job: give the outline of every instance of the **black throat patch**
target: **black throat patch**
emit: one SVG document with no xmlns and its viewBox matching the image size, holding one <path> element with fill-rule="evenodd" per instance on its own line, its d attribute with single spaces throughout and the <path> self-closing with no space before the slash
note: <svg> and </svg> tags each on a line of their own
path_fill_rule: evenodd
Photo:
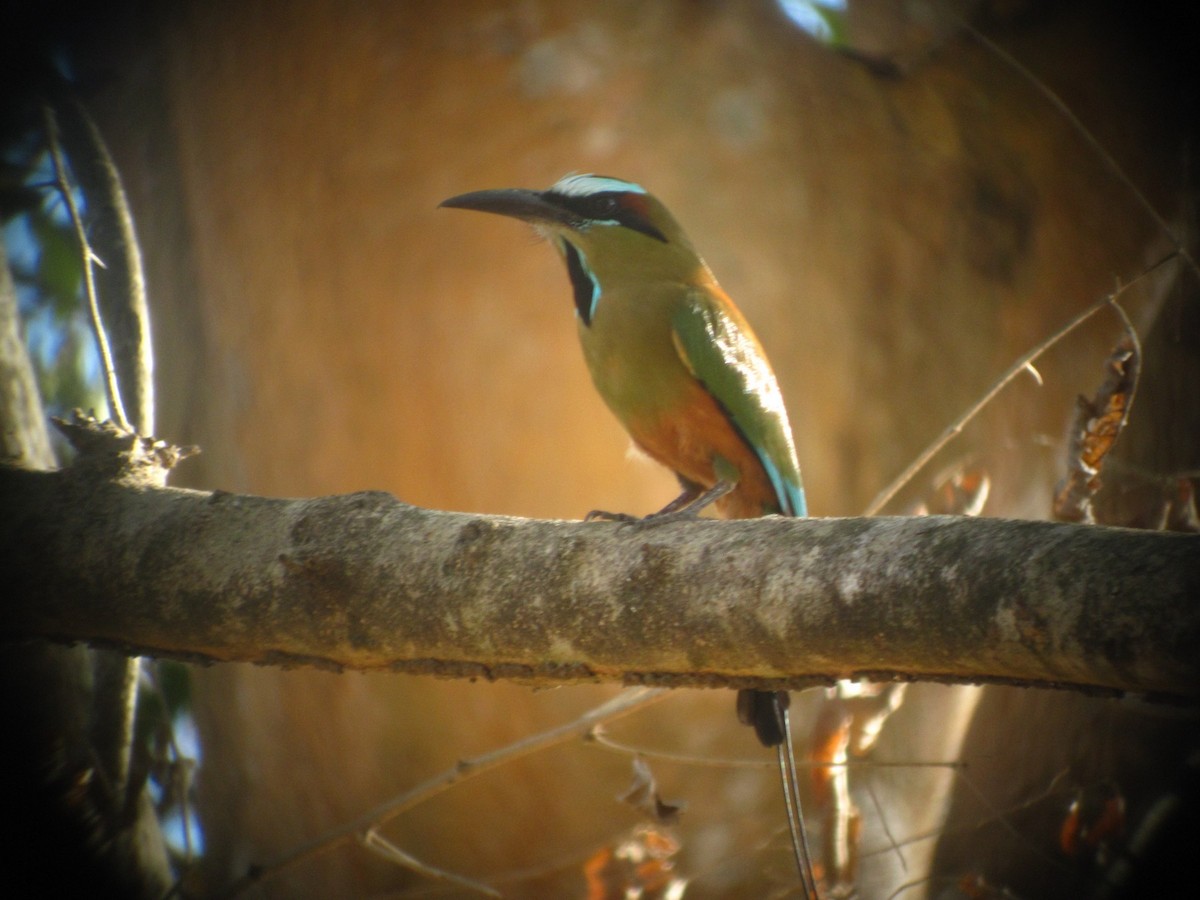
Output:
<svg viewBox="0 0 1200 900">
<path fill-rule="evenodd" d="M 599 287 L 586 266 L 580 253 L 568 239 L 562 241 L 569 277 L 572 285 L 574 302 L 578 315 L 585 326 L 590 326 L 596 302 L 599 295 Z"/>
</svg>

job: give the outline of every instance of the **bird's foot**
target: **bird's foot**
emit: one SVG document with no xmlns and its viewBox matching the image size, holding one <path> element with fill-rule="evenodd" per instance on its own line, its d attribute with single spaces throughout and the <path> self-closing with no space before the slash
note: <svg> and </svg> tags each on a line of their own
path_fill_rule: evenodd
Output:
<svg viewBox="0 0 1200 900">
<path fill-rule="evenodd" d="M 697 519 L 702 511 L 716 500 L 736 488 L 736 482 L 720 481 L 711 488 L 704 490 L 694 487 L 687 489 L 677 498 L 660 510 L 642 517 L 593 509 L 584 518 L 584 522 L 601 521 L 615 522 L 623 524 L 655 525 Z"/>
<path fill-rule="evenodd" d="M 662 525 L 682 521 L 693 520 L 699 518 L 699 510 L 691 507 L 681 509 L 669 510 L 663 510 L 639 517 L 631 514 L 617 513 L 601 510 L 592 510 L 584 518 L 584 522 L 613 522 L 624 525 L 636 525 L 641 526 Z"/>
<path fill-rule="evenodd" d="M 634 524 L 643 521 L 642 517 L 635 516 L 630 514 L 612 512 L 603 510 L 591 510 L 585 516 L 583 522 L 615 522 L 621 524 Z"/>
</svg>

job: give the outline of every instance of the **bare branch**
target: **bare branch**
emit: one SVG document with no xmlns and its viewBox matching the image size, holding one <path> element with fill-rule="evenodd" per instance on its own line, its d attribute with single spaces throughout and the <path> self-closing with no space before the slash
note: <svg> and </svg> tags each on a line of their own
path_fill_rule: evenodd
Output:
<svg viewBox="0 0 1200 900">
<path fill-rule="evenodd" d="M 153 353 L 143 265 L 132 216 L 121 179 L 103 136 L 70 85 L 61 81 L 51 94 L 61 145 L 68 159 L 71 175 L 85 198 L 88 224 L 87 237 L 91 249 L 103 262 L 103 267 L 93 271 L 99 307 L 125 412 L 132 428 L 145 435 L 154 433 Z"/>
<path fill-rule="evenodd" d="M 101 317 L 99 296 L 95 281 L 94 266 L 99 259 L 91 248 L 79 208 L 74 195 L 61 148 L 57 118 L 49 106 L 43 106 L 43 116 L 47 140 L 58 190 L 67 207 L 81 255 L 85 298 L 91 323 L 99 354 L 108 403 L 115 422 L 123 428 L 129 428 L 129 421 L 125 412 L 107 334 Z"/>
<path fill-rule="evenodd" d="M 362 836 L 360 840 L 365 847 L 393 864 L 407 868 L 432 880 L 448 882 L 475 893 L 498 898 L 503 896 L 499 891 L 483 883 L 444 869 L 435 867 L 422 861 L 387 839 L 374 828 L 370 828 Z"/>
<path fill-rule="evenodd" d="M 108 644 L 146 655 L 423 673 L 452 677 L 513 678 L 534 682 L 608 681 L 673 686 L 785 688 L 854 677 L 1052 685 L 1194 697 L 1200 690 L 1200 537 L 1054 523 L 949 517 L 681 522 L 655 525 L 559 522 L 440 512 L 411 507 L 379 492 L 292 501 L 165 488 L 134 478 L 98 481 L 86 464 L 57 474 L 0 468 L 0 490 L 8 499 L 0 533 L 10 598 L 0 637 L 40 637 Z"/>
</svg>

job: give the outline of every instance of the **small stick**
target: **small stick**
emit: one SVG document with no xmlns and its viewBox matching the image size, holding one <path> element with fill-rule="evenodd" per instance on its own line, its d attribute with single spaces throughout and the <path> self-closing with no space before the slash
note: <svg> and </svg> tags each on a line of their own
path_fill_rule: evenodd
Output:
<svg viewBox="0 0 1200 900">
<path fill-rule="evenodd" d="M 85 292 L 91 322 L 101 360 L 108 401 L 113 420 L 119 426 L 126 430 L 131 430 L 121 399 L 110 347 L 101 319 L 93 266 L 97 262 L 103 264 L 94 253 L 88 240 L 84 224 L 67 176 L 66 164 L 62 152 L 57 121 L 53 110 L 46 104 L 42 109 L 49 152 L 53 163 L 56 186 L 67 206 L 82 258 Z"/>
</svg>

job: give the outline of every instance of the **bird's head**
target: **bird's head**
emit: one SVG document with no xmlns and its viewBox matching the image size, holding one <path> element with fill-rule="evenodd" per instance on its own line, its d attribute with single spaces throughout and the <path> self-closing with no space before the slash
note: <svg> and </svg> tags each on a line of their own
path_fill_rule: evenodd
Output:
<svg viewBox="0 0 1200 900">
<path fill-rule="evenodd" d="M 658 200 L 638 184 L 609 177 L 589 174 L 565 176 L 547 190 L 507 189 L 476 191 L 446 199 L 439 206 L 485 211 L 513 217 L 532 224 L 537 231 L 550 239 L 565 259 L 575 294 L 576 307 L 582 320 L 588 325 L 602 291 L 620 284 L 638 281 L 674 281 L 690 283 L 712 277 L 673 216 Z"/>
</svg>

